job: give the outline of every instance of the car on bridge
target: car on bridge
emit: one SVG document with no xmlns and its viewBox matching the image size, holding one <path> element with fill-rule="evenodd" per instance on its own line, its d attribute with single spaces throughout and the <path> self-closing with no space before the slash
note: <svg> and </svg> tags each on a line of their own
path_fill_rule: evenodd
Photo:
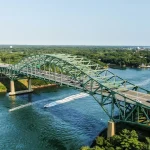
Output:
<svg viewBox="0 0 150 150">
<path fill-rule="evenodd" d="M 149 103 L 150 103 L 150 100 L 145 101 Z"/>
<path fill-rule="evenodd" d="M 142 103 L 140 100 L 136 99 L 137 102 Z"/>
</svg>

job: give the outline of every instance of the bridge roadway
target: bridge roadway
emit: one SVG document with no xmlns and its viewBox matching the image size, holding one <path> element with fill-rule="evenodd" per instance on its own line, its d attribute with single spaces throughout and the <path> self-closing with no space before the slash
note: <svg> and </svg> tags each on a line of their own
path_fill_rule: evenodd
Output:
<svg viewBox="0 0 150 150">
<path fill-rule="evenodd" d="M 55 72 L 50 72 L 50 74 L 49 75 L 49 71 L 39 71 L 34 69 L 33 71 L 33 68 L 31 73 L 31 70 L 25 68 L 20 72 L 23 74 L 34 76 L 40 76 L 40 77 L 48 80 L 55 81 L 55 82 L 67 85 L 74 87 L 76 87 L 78 89 L 83 89 L 82 85 L 83 84 L 81 83 L 85 81 L 78 81 L 71 79 L 72 78 L 68 76 L 63 74 L 53 73 Z M 123 95 L 128 98 L 125 100 L 130 103 L 141 103 L 145 105 L 146 106 L 150 107 L 150 102 L 147 101 L 150 101 L 150 94 L 148 94 L 132 90 L 128 90 L 128 89 L 124 87 L 124 88 L 120 90 L 118 89 L 112 89 L 115 91 L 119 93 L 119 94 L 116 95 L 116 98 L 121 101 L 124 101 L 124 98 L 120 95 Z M 108 92 L 104 91 L 99 91 L 96 93 L 100 95 L 102 94 L 104 96 L 108 96 L 109 94 Z M 91 86 L 87 86 L 86 88 L 89 92 L 90 90 Z M 95 89 L 99 86 L 97 85 L 96 85 L 92 88 Z M 132 100 L 134 101 L 131 101 Z"/>
<path fill-rule="evenodd" d="M 10 66 L 10 64 L 0 63 L 0 67 L 2 68 L 6 68 Z"/>
<path fill-rule="evenodd" d="M 32 69 L 23 68 L 20 73 L 25 75 L 29 75 L 33 77 L 37 77 L 37 76 L 47 80 L 52 81 L 63 84 L 74 87 L 78 89 L 79 89 L 83 90 L 82 83 L 83 81 L 78 81 L 71 79 L 72 78 L 66 75 L 62 74 L 60 74 L 56 73 L 42 70 L 34 69 L 30 70 Z M 123 96 L 127 97 L 126 101 L 132 103 L 140 103 L 145 105 L 146 106 L 150 107 L 150 94 L 148 94 L 132 90 L 128 90 L 128 89 L 124 87 L 123 90 L 115 89 L 111 89 L 119 93 L 120 94 L 116 95 L 116 98 L 121 101 L 124 101 L 124 98 L 120 95 L 125 95 Z M 104 96 L 108 96 L 109 94 L 108 92 L 104 91 L 97 91 L 96 93 Z M 6 64 L 0 63 L 0 67 L 4 68 L 8 68 L 9 66 L 9 64 Z M 91 86 L 86 86 L 86 90 L 90 91 Z M 96 85 L 91 88 L 94 89 L 95 89 L 99 86 L 97 85 Z M 132 100 L 134 101 L 131 101 Z"/>
</svg>

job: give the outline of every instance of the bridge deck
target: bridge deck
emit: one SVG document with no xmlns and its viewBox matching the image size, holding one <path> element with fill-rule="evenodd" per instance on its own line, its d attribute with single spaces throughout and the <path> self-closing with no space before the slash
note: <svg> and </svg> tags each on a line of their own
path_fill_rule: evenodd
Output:
<svg viewBox="0 0 150 150">
<path fill-rule="evenodd" d="M 143 93 L 131 90 L 126 91 L 121 93 L 123 94 L 131 99 L 143 104 L 150 107 L 150 94 Z"/>
<path fill-rule="evenodd" d="M 2 68 L 6 68 L 10 66 L 10 64 L 0 63 L 0 67 Z"/>
<path fill-rule="evenodd" d="M 70 54 L 41 54 L 43 55 L 38 55 L 27 57 L 22 60 L 18 63 L 14 65 L 4 64 L 0 64 L 0 70 L 2 75 L 4 74 L 9 78 L 14 79 L 14 80 L 24 76 L 26 77 L 37 78 L 44 80 L 56 82 L 54 83 L 58 84 L 62 84 L 74 87 L 83 91 L 87 92 L 93 96 L 95 100 L 99 103 L 102 108 L 107 114 L 111 120 L 118 121 L 133 122 L 137 124 L 142 123 L 140 124 L 150 125 L 150 95 L 145 93 L 150 93 L 150 91 L 129 82 L 116 75 L 112 72 L 107 69 L 105 69 L 101 66 L 83 57 L 68 55 Z M 119 112 L 118 118 L 116 118 L 115 108 L 117 108 Z M 111 104 L 111 110 L 108 110 L 107 104 Z M 100 96 L 104 96 L 101 99 Z"/>
<path fill-rule="evenodd" d="M 24 68 L 20 73 L 24 74 L 25 75 L 38 76 L 45 79 L 53 81 L 67 85 L 78 88 L 79 89 L 83 89 L 83 86 L 82 88 L 81 83 L 74 80 L 67 76 L 68 75 L 60 74 L 56 73 L 47 71 L 40 71 L 37 69 L 32 69 L 32 70 Z M 140 103 L 145 105 L 146 106 L 150 107 L 150 94 L 146 94 L 146 93 L 139 92 L 132 90 L 128 90 L 128 89 L 121 91 L 122 92 L 115 90 L 113 91 L 117 91 L 120 95 L 117 95 L 116 96 L 117 99 L 121 101 L 124 101 L 124 99 L 121 95 L 124 95 L 126 97 L 132 100 L 133 100 L 133 102 L 127 99 L 127 101 L 130 101 L 130 103 Z M 102 91 L 98 91 L 97 94 L 101 94 L 105 96 L 107 96 L 110 94 L 107 92 Z M 0 63 L 0 67 L 6 68 L 10 66 L 10 64 L 6 64 Z M 86 89 L 90 91 L 90 86 L 88 87 L 87 85 Z M 96 87 L 96 84 L 93 88 L 93 89 L 97 89 L 98 85 Z"/>
<path fill-rule="evenodd" d="M 42 77 L 43 78 L 50 80 L 52 80 L 59 83 L 65 84 L 70 86 L 75 87 L 79 89 L 83 89 L 83 86 L 82 88 L 81 83 L 76 81 L 72 79 L 66 75 L 62 74 L 62 75 L 57 73 L 51 72 L 50 75 L 48 71 L 44 71 L 40 72 L 38 70 L 34 70 L 34 72 L 32 69 L 32 75 L 29 71 L 28 74 L 35 76 L 33 75 L 38 75 Z M 150 99 L 150 94 L 146 94 L 146 93 L 139 92 L 132 90 L 126 90 L 128 89 L 125 90 L 121 92 L 119 92 L 120 95 L 116 95 L 116 98 L 121 101 L 124 101 L 124 99 L 121 95 L 123 95 L 128 98 L 132 100 L 133 100 L 133 102 L 131 101 L 127 99 L 127 101 L 130 101 L 130 103 L 134 103 L 134 102 L 137 103 L 137 102 L 145 105 L 146 106 L 150 107 L 150 102 L 148 102 Z M 109 93 L 98 91 L 97 94 L 103 94 L 104 96 L 108 96 L 109 94 Z M 27 73 L 27 70 L 23 70 L 22 73 Z M 90 91 L 90 87 L 85 88 Z M 94 87 L 92 88 L 95 89 L 98 87 L 96 86 Z"/>
</svg>

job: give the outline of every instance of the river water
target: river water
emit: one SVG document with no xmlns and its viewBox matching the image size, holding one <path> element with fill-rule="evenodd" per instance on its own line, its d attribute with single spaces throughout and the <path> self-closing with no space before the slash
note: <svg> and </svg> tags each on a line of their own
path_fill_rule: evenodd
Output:
<svg viewBox="0 0 150 150">
<path fill-rule="evenodd" d="M 81 92 L 72 88 L 65 87 L 57 88 L 51 87 L 53 88 L 47 88 L 34 91 L 34 93 L 22 95 L 10 98 L 7 94 L 0 94 L 0 150 L 78 150 L 81 146 L 86 145 L 90 145 L 94 139 L 103 129 L 107 127 L 108 116 L 107 116 L 100 107 L 91 96 L 76 99 L 67 103 L 60 104 L 52 107 L 44 108 L 46 104 L 57 101 L 69 96 L 80 93 Z M 127 69 L 123 70 L 115 69 L 109 69 L 114 73 L 132 82 L 150 90 L 150 69 Z M 10 112 L 9 113 L 9 109 L 22 105 L 30 103 L 31 102 L 39 102 L 26 107 Z"/>
</svg>

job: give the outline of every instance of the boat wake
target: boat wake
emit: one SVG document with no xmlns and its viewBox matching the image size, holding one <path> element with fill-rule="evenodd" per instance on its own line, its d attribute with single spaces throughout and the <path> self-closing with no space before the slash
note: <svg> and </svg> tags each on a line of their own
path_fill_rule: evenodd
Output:
<svg viewBox="0 0 150 150">
<path fill-rule="evenodd" d="M 77 99 L 89 96 L 90 95 L 85 93 L 81 93 L 79 94 L 74 95 L 64 98 L 64 99 L 53 102 L 50 103 L 45 105 L 44 108 L 52 107 L 57 105 L 61 104 L 72 101 L 76 99 Z"/>
<path fill-rule="evenodd" d="M 33 105 L 39 103 L 46 101 L 51 100 L 51 98 L 46 98 L 48 99 L 44 99 L 34 102 L 31 103 L 31 102 L 20 106 L 9 109 L 9 113 L 10 112 L 21 109 L 21 108 L 25 108 L 25 107 Z"/>
<path fill-rule="evenodd" d="M 82 98 L 90 95 L 85 93 L 84 93 L 80 93 L 78 94 L 74 94 L 76 95 L 69 96 L 61 100 L 58 100 L 54 102 L 52 102 L 48 104 L 44 105 L 44 108 L 51 107 L 61 104 L 71 101 L 77 99 Z M 51 98 L 46 98 L 48 99 L 43 99 L 35 102 L 29 103 L 16 107 L 9 109 L 9 113 L 10 112 L 24 108 L 32 105 L 40 103 L 46 101 L 51 100 Z"/>
</svg>

